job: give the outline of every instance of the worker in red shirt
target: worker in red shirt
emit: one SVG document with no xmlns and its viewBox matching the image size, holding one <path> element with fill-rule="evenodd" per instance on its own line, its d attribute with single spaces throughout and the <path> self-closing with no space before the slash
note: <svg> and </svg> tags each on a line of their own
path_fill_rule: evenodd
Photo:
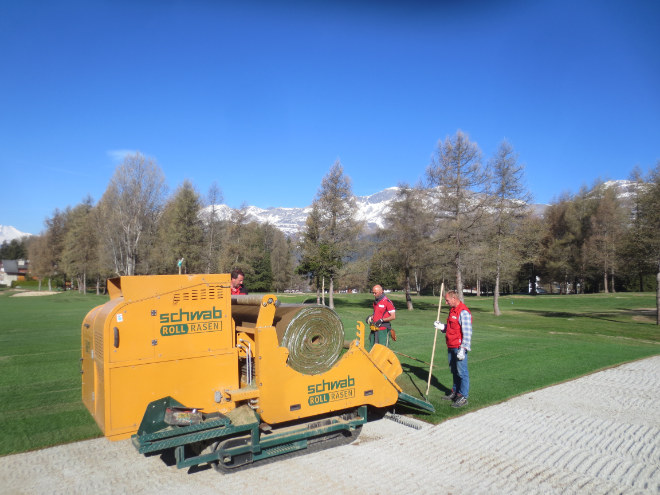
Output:
<svg viewBox="0 0 660 495">
<path fill-rule="evenodd" d="M 373 312 L 366 320 L 367 324 L 373 327 L 369 337 L 371 348 L 376 343 L 387 346 L 389 341 L 388 337 L 391 330 L 391 321 L 396 318 L 394 304 L 383 294 L 383 288 L 379 285 L 375 285 L 372 290 L 372 294 L 374 295 Z"/>
<path fill-rule="evenodd" d="M 232 271 L 230 275 L 231 281 L 231 295 L 247 295 L 248 293 L 243 284 L 244 278 L 244 274 L 241 269 L 236 268 Z"/>
</svg>

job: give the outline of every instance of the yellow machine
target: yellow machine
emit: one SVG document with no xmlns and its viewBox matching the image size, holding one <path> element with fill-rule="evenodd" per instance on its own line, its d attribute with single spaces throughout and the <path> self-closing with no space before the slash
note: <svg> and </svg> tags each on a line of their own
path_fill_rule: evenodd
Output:
<svg viewBox="0 0 660 495">
<path fill-rule="evenodd" d="M 432 405 L 403 393 L 395 381 L 402 371 L 398 358 L 386 347 L 377 345 L 368 353 L 364 347 L 364 325 L 358 322 L 356 338 L 340 357 L 343 329 L 337 316 L 329 308 L 305 305 L 281 305 L 275 296 L 231 296 L 229 274 L 128 276 L 108 280 L 110 301 L 89 311 L 82 324 L 82 394 L 84 403 L 107 438 L 114 440 L 130 437 L 141 454 L 174 448 L 178 468 L 209 462 L 222 469 L 230 469 L 268 457 L 305 448 L 310 442 L 330 436 L 352 437 L 366 420 L 366 405 L 383 408 L 400 401 L 432 412 Z"/>
</svg>

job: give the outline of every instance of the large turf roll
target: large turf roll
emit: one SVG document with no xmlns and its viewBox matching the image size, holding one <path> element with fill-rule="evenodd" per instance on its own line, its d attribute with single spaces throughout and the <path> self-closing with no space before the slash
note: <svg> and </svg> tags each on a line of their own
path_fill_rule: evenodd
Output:
<svg viewBox="0 0 660 495">
<path fill-rule="evenodd" d="M 317 305 L 282 304 L 276 309 L 274 323 L 280 345 L 289 349 L 288 365 L 298 372 L 310 375 L 322 373 L 328 370 L 337 362 L 344 343 L 344 331 L 342 322 L 336 313 L 328 307 Z M 232 304 L 232 315 L 237 325 L 248 326 L 254 326 L 259 310 L 259 306 L 239 305 Z"/>
</svg>

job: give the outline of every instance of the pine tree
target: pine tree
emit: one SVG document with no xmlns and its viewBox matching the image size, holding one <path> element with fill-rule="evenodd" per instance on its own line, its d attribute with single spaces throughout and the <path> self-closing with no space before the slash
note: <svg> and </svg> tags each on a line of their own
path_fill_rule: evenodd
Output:
<svg viewBox="0 0 660 495">
<path fill-rule="evenodd" d="M 362 225 L 354 219 L 354 213 L 356 209 L 355 199 L 352 193 L 350 179 L 344 175 L 341 163 L 337 160 L 322 181 L 321 186 L 313 205 L 314 221 L 310 234 L 317 235 L 316 246 L 312 246 L 311 236 L 304 244 L 310 255 L 306 260 L 315 262 L 310 267 L 316 272 L 317 284 L 320 276 L 322 287 L 326 276 L 329 282 L 329 307 L 334 308 L 333 292 L 334 288 L 334 280 L 348 255 L 353 251 L 356 240 Z"/>
</svg>

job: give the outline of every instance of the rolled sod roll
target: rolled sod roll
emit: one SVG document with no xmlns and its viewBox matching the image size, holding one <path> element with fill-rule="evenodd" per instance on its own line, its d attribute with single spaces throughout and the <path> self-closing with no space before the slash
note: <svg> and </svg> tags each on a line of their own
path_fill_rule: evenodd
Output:
<svg viewBox="0 0 660 495">
<path fill-rule="evenodd" d="M 328 307 L 319 305 L 281 304 L 276 309 L 274 323 L 280 346 L 288 348 L 289 354 L 287 364 L 300 373 L 311 375 L 322 373 L 329 370 L 338 360 L 344 344 L 344 330 L 342 322 L 336 313 Z M 238 305 L 232 304 L 232 315 L 236 325 L 253 327 L 256 322 L 259 311 L 259 306 L 253 305 Z"/>
</svg>

